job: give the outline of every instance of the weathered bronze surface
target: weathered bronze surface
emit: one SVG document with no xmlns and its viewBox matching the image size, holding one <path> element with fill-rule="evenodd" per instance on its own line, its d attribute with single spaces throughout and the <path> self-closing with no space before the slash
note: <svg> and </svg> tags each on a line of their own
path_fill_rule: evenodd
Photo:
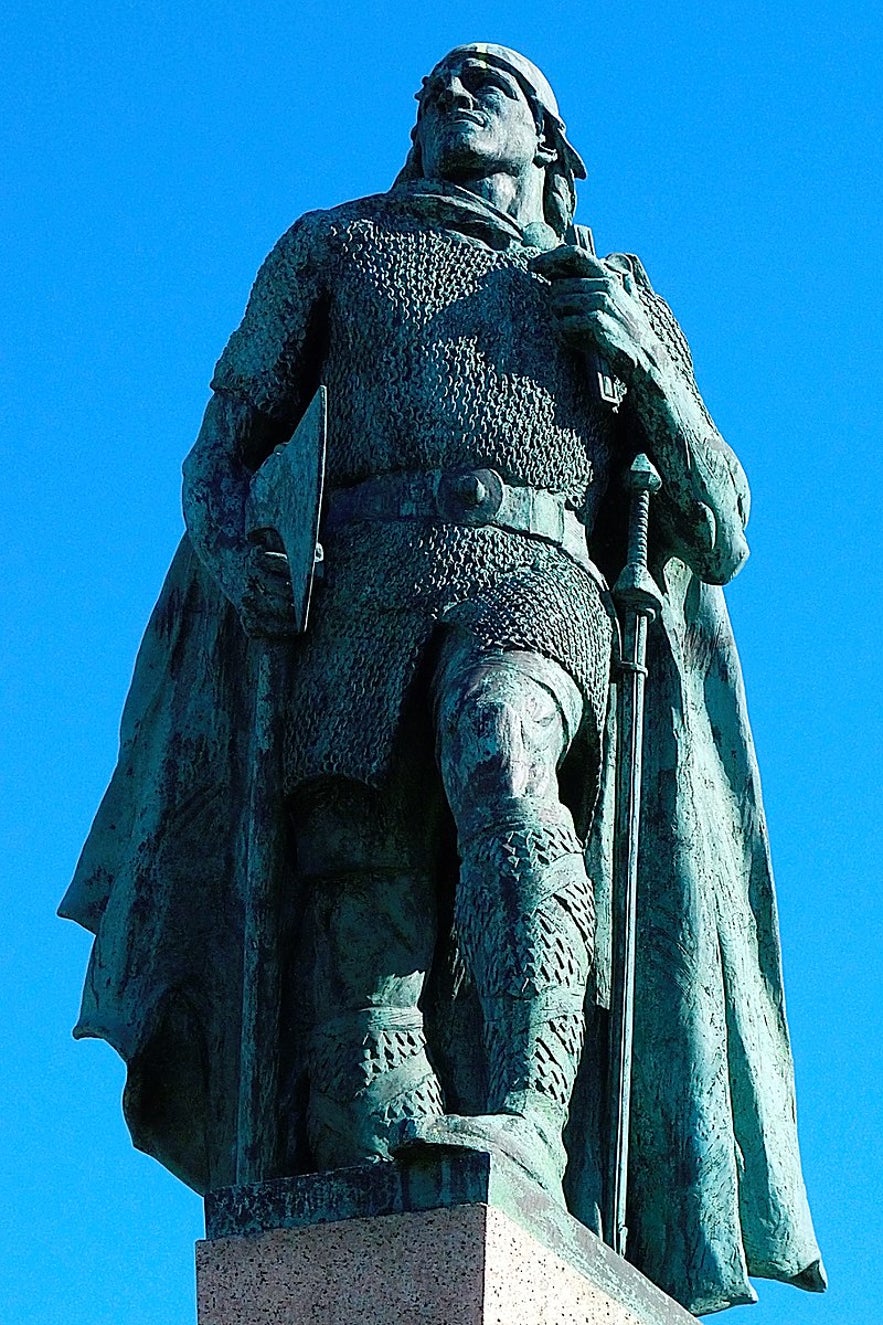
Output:
<svg viewBox="0 0 883 1325">
<path fill-rule="evenodd" d="M 584 1224 L 616 1241 L 627 1224 L 629 1259 L 694 1313 L 754 1300 L 749 1274 L 825 1287 L 800 1170 L 774 894 L 758 777 L 738 661 L 721 589 L 747 557 L 748 489 L 742 469 L 703 407 L 683 333 L 634 255 L 595 256 L 589 232 L 574 225 L 574 180 L 584 174 L 545 78 L 524 56 L 480 44 L 451 51 L 424 82 L 408 161 L 390 191 L 300 218 L 260 268 L 243 321 L 218 362 L 203 427 L 185 467 L 186 532 L 144 638 L 123 720 L 120 759 L 61 910 L 96 933 L 77 1035 L 105 1037 L 129 1064 L 125 1108 L 134 1141 L 199 1191 L 453 1147 L 503 1155 Z M 646 452 L 662 481 L 646 529 L 646 499 L 627 548 L 629 497 L 621 477 Z M 634 882 L 633 944 L 611 955 L 613 859 Z M 609 1138 L 622 1109 L 617 1155 L 630 1143 L 625 1218 Z M 632 760 L 613 777 L 618 689 L 635 697 L 618 708 Z M 629 561 L 620 585 L 625 651 L 608 588 Z M 610 1056 L 611 983 L 617 1030 Z"/>
</svg>

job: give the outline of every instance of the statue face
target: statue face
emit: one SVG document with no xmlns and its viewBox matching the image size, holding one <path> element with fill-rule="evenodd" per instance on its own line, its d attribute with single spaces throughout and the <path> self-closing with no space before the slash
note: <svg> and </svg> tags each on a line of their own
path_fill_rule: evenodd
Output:
<svg viewBox="0 0 883 1325">
<path fill-rule="evenodd" d="M 423 90 L 417 134 L 425 177 L 455 180 L 459 178 L 503 172 L 518 176 L 535 162 L 539 143 L 539 134 L 533 110 L 515 77 L 474 57 L 462 57 L 434 71 Z"/>
</svg>

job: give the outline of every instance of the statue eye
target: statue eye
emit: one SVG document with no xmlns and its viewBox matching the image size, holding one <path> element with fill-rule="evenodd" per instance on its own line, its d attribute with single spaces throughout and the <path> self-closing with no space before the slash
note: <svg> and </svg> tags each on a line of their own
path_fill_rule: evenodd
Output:
<svg viewBox="0 0 883 1325">
<path fill-rule="evenodd" d="M 498 92 L 513 99 L 517 98 L 517 93 L 505 77 L 487 68 L 474 71 L 474 77 L 469 89 L 475 92 Z"/>
</svg>

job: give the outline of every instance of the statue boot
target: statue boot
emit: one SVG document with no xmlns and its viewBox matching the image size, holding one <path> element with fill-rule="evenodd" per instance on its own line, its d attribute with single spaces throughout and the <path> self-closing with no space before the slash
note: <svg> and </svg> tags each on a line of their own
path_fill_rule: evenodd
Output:
<svg viewBox="0 0 883 1325">
<path fill-rule="evenodd" d="M 583 1044 L 585 996 L 594 938 L 594 896 L 585 868 L 583 849 L 568 811 L 563 806 L 540 805 L 525 796 L 488 811 L 460 837 L 462 865 L 455 916 L 459 943 L 482 1006 L 488 1079 L 487 1113 L 476 1117 L 452 1116 L 409 1124 L 399 1132 L 400 1141 L 501 1151 L 527 1171 L 554 1199 L 563 1204 L 562 1180 L 567 1160 L 562 1137 Z"/>
<path fill-rule="evenodd" d="M 417 1008 L 375 1006 L 339 1015 L 318 1025 L 314 1031 L 309 1055 L 310 1091 L 307 1119 L 308 1137 L 313 1160 L 321 1170 L 390 1158 L 389 1135 L 404 1122 L 435 1117 L 444 1111 L 440 1085 L 427 1057 L 422 1015 Z"/>
<path fill-rule="evenodd" d="M 308 1052 L 307 1140 L 316 1166 L 325 1170 L 389 1157 L 389 1133 L 401 1121 L 443 1113 L 442 1091 L 427 1054 L 420 1000 L 435 941 L 433 914 L 435 877 L 414 867 L 398 868 L 391 851 L 382 866 L 368 867 L 353 851 L 370 833 L 354 814 L 350 833 L 329 834 L 324 855 L 350 866 L 326 874 L 312 873 L 303 880 L 311 911 L 310 925 L 314 938 L 312 982 L 312 1031 Z M 310 864 L 320 857 L 317 832 L 300 854 Z"/>
</svg>

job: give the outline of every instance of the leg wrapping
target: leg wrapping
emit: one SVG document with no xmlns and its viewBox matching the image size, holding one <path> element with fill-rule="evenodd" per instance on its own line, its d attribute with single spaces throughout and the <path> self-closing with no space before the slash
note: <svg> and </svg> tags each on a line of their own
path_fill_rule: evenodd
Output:
<svg viewBox="0 0 883 1325">
<path fill-rule="evenodd" d="M 373 1007 L 341 1015 L 320 1024 L 314 1032 L 310 1052 L 310 1100 L 308 1114 L 309 1137 L 314 1159 L 324 1167 L 335 1167 L 387 1156 L 390 1129 L 403 1120 L 441 1115 L 444 1103 L 438 1081 L 427 1057 L 422 1016 L 417 1008 Z"/>
<path fill-rule="evenodd" d="M 473 828 L 461 845 L 463 860 L 456 915 L 459 942 L 483 1007 L 489 1075 L 489 1110 L 522 1112 L 541 1102 L 565 1118 L 583 1042 L 583 1005 L 594 936 L 594 897 L 584 864 L 582 847 L 566 809 L 537 809 L 523 804 Z"/>
</svg>

